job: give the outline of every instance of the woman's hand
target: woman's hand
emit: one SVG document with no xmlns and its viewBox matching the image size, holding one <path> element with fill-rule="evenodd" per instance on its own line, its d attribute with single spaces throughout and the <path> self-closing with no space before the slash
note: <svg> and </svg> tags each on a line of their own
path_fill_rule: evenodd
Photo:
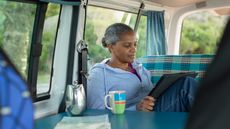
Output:
<svg viewBox="0 0 230 129">
<path fill-rule="evenodd" d="M 138 111 L 148 111 L 146 112 L 153 110 L 153 106 L 155 105 L 155 98 L 154 98 L 151 96 L 147 96 L 145 97 L 138 103 L 136 108 L 137 108 Z"/>
</svg>

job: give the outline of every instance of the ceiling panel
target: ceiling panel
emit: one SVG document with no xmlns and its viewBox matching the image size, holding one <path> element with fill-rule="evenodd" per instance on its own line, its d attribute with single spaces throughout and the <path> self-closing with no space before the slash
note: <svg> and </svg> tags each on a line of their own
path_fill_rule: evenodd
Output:
<svg viewBox="0 0 230 129">
<path fill-rule="evenodd" d="M 196 3 L 204 1 L 208 1 L 206 0 L 146 0 L 149 1 L 160 4 L 171 7 L 180 7 L 185 6 Z"/>
<path fill-rule="evenodd" d="M 230 16 L 230 8 L 223 8 L 221 9 L 216 9 L 215 12 L 219 15 L 225 15 Z"/>
</svg>

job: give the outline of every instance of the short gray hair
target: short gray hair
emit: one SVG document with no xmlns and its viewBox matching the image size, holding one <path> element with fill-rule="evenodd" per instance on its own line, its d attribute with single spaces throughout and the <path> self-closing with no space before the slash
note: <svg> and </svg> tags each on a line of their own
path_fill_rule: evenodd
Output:
<svg viewBox="0 0 230 129">
<path fill-rule="evenodd" d="M 106 30 L 103 38 L 102 39 L 102 45 L 105 47 L 107 47 L 108 44 L 114 44 L 120 40 L 122 34 L 129 32 L 134 32 L 134 30 L 129 26 L 125 24 L 121 23 L 117 23 L 110 25 Z"/>
</svg>

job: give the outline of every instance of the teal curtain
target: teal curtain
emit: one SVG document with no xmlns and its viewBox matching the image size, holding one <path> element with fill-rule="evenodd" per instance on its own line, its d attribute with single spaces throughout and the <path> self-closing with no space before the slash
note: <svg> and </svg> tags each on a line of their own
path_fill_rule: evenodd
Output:
<svg viewBox="0 0 230 129">
<path fill-rule="evenodd" d="M 164 15 L 164 11 L 148 11 L 147 14 L 147 47 L 147 55 L 165 55 L 166 53 L 167 46 L 165 36 L 165 30 Z"/>
</svg>

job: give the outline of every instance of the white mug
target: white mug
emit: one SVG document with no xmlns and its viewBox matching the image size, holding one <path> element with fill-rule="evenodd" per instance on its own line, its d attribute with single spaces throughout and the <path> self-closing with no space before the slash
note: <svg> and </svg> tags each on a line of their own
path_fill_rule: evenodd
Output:
<svg viewBox="0 0 230 129">
<path fill-rule="evenodd" d="M 125 91 L 110 91 L 109 94 L 107 94 L 104 98 L 105 107 L 108 109 L 112 111 L 112 113 L 117 114 L 123 114 L 125 110 L 126 99 L 126 95 Z M 109 105 L 111 106 L 108 106 L 107 101 L 108 97 L 109 99 Z"/>
</svg>

